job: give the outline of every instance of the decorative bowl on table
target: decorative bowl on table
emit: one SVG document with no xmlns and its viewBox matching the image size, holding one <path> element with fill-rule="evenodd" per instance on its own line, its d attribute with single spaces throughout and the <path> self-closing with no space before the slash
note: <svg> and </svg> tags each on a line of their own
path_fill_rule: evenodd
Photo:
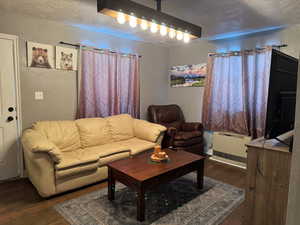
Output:
<svg viewBox="0 0 300 225">
<path fill-rule="evenodd" d="M 154 151 L 150 158 L 151 158 L 151 161 L 160 163 L 165 162 L 166 162 L 170 159 L 169 158 L 166 152 L 164 152 L 161 148 L 161 146 L 155 146 L 154 149 Z"/>
</svg>

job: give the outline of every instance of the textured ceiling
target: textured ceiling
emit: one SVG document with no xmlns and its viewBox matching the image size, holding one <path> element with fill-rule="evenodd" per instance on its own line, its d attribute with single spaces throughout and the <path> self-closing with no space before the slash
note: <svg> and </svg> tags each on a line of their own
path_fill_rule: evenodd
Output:
<svg viewBox="0 0 300 225">
<path fill-rule="evenodd" d="M 162 10 L 167 13 L 203 27 L 203 37 L 212 37 L 220 34 L 269 28 L 275 26 L 296 24 L 300 23 L 300 0 L 166 0 L 162 2 Z M 149 42 L 156 42 L 171 43 L 166 39 L 157 37 L 160 35 L 152 35 L 147 32 L 140 31 L 139 29 L 132 29 L 125 25 L 118 25 L 113 19 L 97 13 L 96 6 L 96 0 L 0 0 L 0 10 L 22 14 L 25 14 L 37 17 L 74 24 L 82 24 L 95 27 L 107 27 L 115 29 L 121 32 L 129 32 L 133 36 Z M 151 7 L 155 7 L 154 1 L 150 0 L 134 0 L 134 1 Z"/>
</svg>

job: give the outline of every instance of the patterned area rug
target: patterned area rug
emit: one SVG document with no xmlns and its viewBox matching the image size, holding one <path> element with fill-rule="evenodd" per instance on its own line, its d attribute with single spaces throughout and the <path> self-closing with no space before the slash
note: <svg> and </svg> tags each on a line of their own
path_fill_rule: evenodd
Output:
<svg viewBox="0 0 300 225">
<path fill-rule="evenodd" d="M 146 200 L 146 221 L 142 223 L 136 220 L 136 193 L 121 184 L 117 183 L 115 197 L 115 201 L 111 202 L 107 199 L 107 189 L 105 188 L 71 200 L 66 201 L 55 206 L 55 209 L 72 225 L 164 225 L 216 225 L 221 223 L 244 199 L 244 191 L 240 189 L 224 183 L 205 177 L 205 182 L 204 189 L 200 191 L 195 187 L 196 173 L 191 173 L 170 183 L 161 186 L 157 189 L 147 193 Z"/>
</svg>

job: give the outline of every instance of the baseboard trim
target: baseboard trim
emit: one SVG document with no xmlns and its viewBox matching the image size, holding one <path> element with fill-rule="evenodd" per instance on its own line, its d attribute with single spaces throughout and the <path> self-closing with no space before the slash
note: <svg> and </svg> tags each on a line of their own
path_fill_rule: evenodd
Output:
<svg viewBox="0 0 300 225">
<path fill-rule="evenodd" d="M 213 157 L 210 157 L 210 161 L 211 160 L 225 164 L 236 167 L 246 170 L 247 169 L 246 166 L 237 165 L 232 163 L 227 162 L 217 159 Z"/>
<path fill-rule="evenodd" d="M 214 149 L 213 154 L 213 155 L 223 158 L 230 160 L 239 162 L 244 163 L 246 163 L 247 159 L 246 161 L 246 158 L 230 154 L 223 152 L 215 151 Z"/>
</svg>

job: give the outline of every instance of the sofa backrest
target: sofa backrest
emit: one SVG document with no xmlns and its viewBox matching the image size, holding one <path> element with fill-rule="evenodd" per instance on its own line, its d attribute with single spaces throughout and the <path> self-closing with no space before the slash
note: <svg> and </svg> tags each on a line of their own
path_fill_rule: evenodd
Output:
<svg viewBox="0 0 300 225">
<path fill-rule="evenodd" d="M 33 124 L 33 129 L 43 133 L 47 138 L 63 151 L 72 151 L 80 148 L 84 148 L 96 146 L 118 141 L 127 140 L 134 137 L 134 130 L 133 125 L 134 119 L 130 115 L 126 114 L 117 115 L 105 118 L 91 118 L 81 119 L 74 121 L 45 121 L 37 122 Z"/>
<path fill-rule="evenodd" d="M 108 122 L 108 120 L 103 118 L 89 118 L 85 119 L 82 119 L 76 120 L 76 124 L 80 135 L 80 139 L 82 148 L 92 147 L 94 146 L 106 144 L 112 142 L 112 137 L 110 129 Z"/>
<path fill-rule="evenodd" d="M 134 137 L 133 123 L 133 119 L 130 115 L 126 114 L 119 115 L 103 118 L 89 118 L 76 120 L 76 124 L 79 132 L 82 148 L 90 147 L 100 145 L 106 144 L 118 141 L 127 140 Z"/>
<path fill-rule="evenodd" d="M 122 115 L 118 115 L 105 118 L 108 122 L 110 129 L 113 141 L 118 141 L 127 140 L 134 137 L 133 120 L 133 119 L 130 115 L 126 114 L 120 114 Z"/>
<path fill-rule="evenodd" d="M 75 121 L 42 121 L 38 122 L 33 123 L 33 129 L 34 129 L 42 133 L 62 151 L 72 151 L 80 148 L 81 146 L 79 133 L 77 127 L 75 123 Z"/>
</svg>

